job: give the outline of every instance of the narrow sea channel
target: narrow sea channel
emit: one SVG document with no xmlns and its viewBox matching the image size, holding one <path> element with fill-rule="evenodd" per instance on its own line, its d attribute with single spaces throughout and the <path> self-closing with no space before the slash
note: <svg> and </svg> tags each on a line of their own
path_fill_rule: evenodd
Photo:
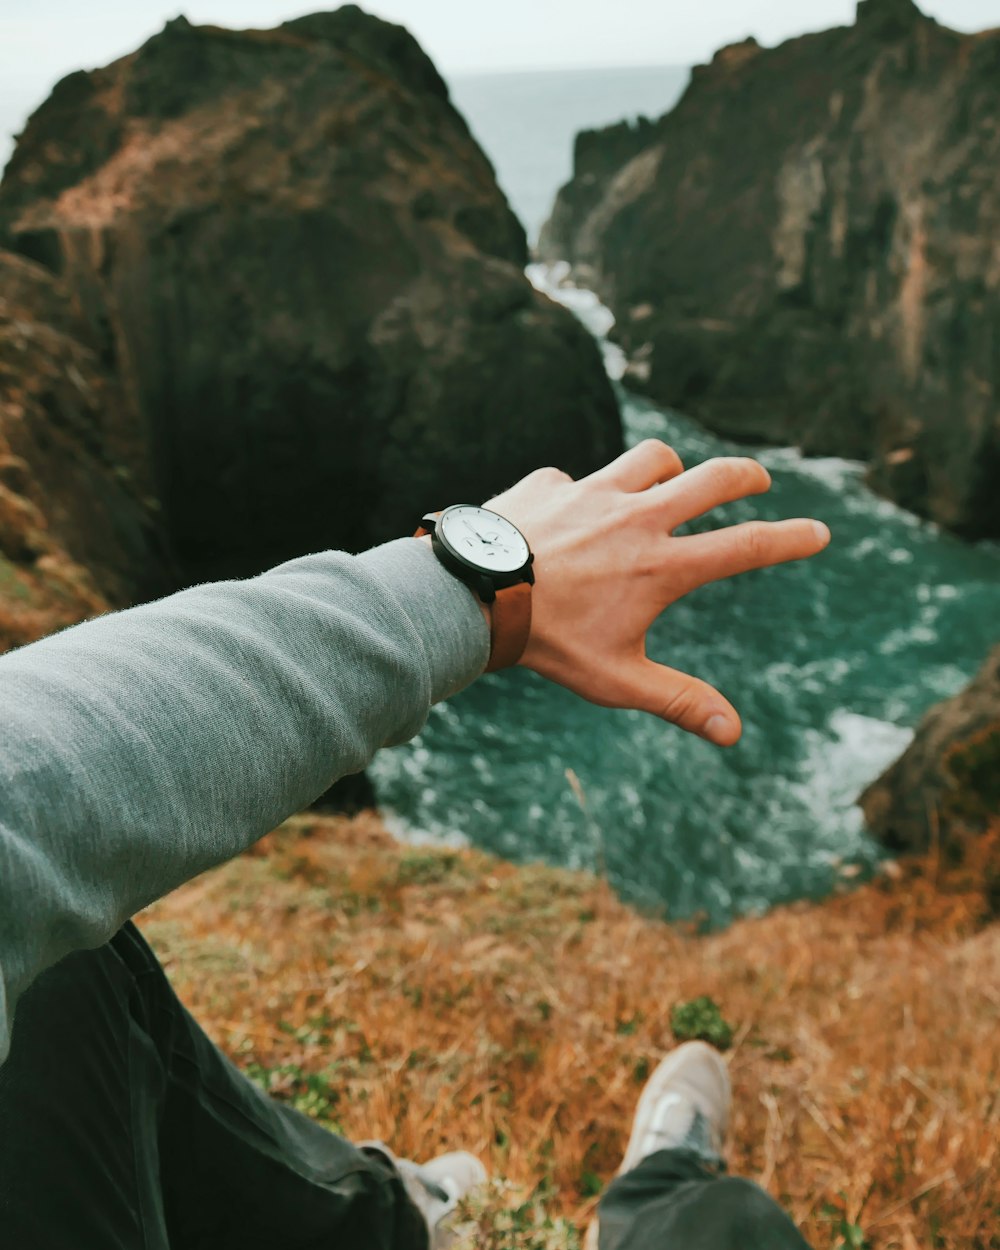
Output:
<svg viewBox="0 0 1000 1250">
<path fill-rule="evenodd" d="M 425 731 L 409 746 L 381 753 L 372 772 L 391 825 L 406 837 L 462 840 L 519 861 L 534 859 L 603 870 L 624 897 L 678 917 L 702 914 L 712 924 L 792 898 L 824 895 L 842 877 L 873 866 L 882 853 L 866 832 L 855 801 L 861 789 L 903 750 L 923 710 L 963 686 L 996 640 L 1000 621 L 1000 547 L 967 545 L 873 495 L 863 484 L 863 466 L 838 459 L 804 459 L 793 449 L 754 449 L 775 478 L 770 496 L 724 509 L 715 521 L 814 515 L 828 522 L 835 538 L 827 552 L 807 565 L 781 567 L 705 588 L 669 610 L 651 631 L 651 656 L 718 684 L 742 712 L 746 731 L 739 746 L 723 752 L 643 714 L 597 709 L 523 671 L 485 677 L 459 697 L 434 709 Z M 688 419 L 619 390 L 629 442 L 659 436 L 675 446 L 688 466 L 715 455 L 748 451 L 718 439 Z M 532 279 L 562 299 L 600 336 L 611 318 L 589 292 L 557 288 L 552 272 L 533 266 Z M 610 373 L 620 372 L 615 348 L 604 345 Z"/>
</svg>

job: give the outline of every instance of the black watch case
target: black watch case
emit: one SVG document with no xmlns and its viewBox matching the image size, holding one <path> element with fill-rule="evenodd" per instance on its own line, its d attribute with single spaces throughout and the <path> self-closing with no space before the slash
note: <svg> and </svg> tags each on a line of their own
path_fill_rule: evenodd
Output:
<svg viewBox="0 0 1000 1250">
<path fill-rule="evenodd" d="M 484 603 L 489 604 L 495 600 L 498 591 L 525 581 L 528 585 L 534 585 L 533 554 L 529 548 L 527 559 L 523 565 L 512 571 L 493 570 L 471 560 L 450 544 L 443 532 L 442 522 L 447 514 L 454 509 L 472 509 L 498 519 L 517 532 L 528 547 L 527 541 L 514 524 L 500 515 L 479 505 L 455 504 L 444 510 L 439 514 L 429 513 L 422 518 L 421 525 L 431 532 L 433 550 L 444 567 L 455 576 L 470 586 Z"/>
</svg>

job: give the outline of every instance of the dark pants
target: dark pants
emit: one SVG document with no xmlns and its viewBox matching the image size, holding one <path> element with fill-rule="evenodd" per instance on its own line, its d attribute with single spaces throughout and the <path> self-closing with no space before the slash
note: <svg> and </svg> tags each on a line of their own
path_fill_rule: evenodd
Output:
<svg viewBox="0 0 1000 1250">
<path fill-rule="evenodd" d="M 74 953 L 38 979 L 17 1005 L 11 1054 L 0 1070 L 0 1248 L 25 1250 L 427 1250 L 427 1232 L 397 1173 L 383 1157 L 358 1149 L 260 1092 L 214 1047 L 176 998 L 158 962 L 135 928 L 129 924 L 99 951 Z M 773 1248 L 800 1250 L 805 1244 L 776 1205 L 750 1183 L 715 1177 L 682 1151 L 656 1154 L 612 1184 L 601 1205 L 601 1250 Z"/>
<path fill-rule="evenodd" d="M 647 1156 L 636 1168 L 613 1181 L 600 1202 L 600 1250 L 809 1250 L 807 1243 L 775 1201 L 751 1181 L 717 1174 L 690 1151 L 666 1150 Z"/>
<path fill-rule="evenodd" d="M 105 948 L 71 955 L 37 980 L 16 1008 L 11 1056 L 0 1070 L 0 1246 L 5 1250 L 223 1250 L 427 1250 L 426 1225 L 390 1164 L 355 1147 L 260 1092 L 217 1050 L 178 1001 L 156 959 L 135 928 L 128 924 Z"/>
</svg>

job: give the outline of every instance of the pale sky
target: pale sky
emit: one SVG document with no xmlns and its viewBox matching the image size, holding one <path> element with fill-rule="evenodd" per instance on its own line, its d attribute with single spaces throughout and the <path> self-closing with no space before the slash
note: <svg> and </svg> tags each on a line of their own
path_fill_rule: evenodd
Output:
<svg viewBox="0 0 1000 1250">
<path fill-rule="evenodd" d="M 629 0 L 373 0 L 361 7 L 409 28 L 445 75 L 511 69 L 647 65 L 688 65 L 707 60 L 718 47 L 752 34 L 768 45 L 798 33 L 851 23 L 856 5 L 851 0 Z M 0 0 L 0 165 L 9 155 L 9 139 L 60 78 L 72 70 L 100 66 L 132 50 L 181 11 L 190 21 L 237 27 L 265 27 L 325 7 L 317 0 L 117 0 Z M 924 0 L 921 7 L 940 21 L 961 31 L 1000 26 L 1000 0 Z"/>
</svg>

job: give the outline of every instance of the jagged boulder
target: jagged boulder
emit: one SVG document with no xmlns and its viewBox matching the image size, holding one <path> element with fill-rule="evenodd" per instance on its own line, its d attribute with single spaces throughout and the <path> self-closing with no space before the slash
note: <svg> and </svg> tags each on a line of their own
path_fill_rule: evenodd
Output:
<svg viewBox="0 0 1000 1250">
<path fill-rule="evenodd" d="M 157 593 L 169 584 L 170 574 L 158 536 L 156 501 L 150 494 L 144 459 L 120 389 L 88 341 L 87 331 L 73 312 L 66 292 L 49 271 L 16 255 L 0 251 L 0 649 L 19 644 L 94 612 Z"/>
<path fill-rule="evenodd" d="M 971 684 L 957 696 L 932 708 L 922 721 L 907 752 L 861 795 L 860 802 L 869 826 L 886 845 L 897 851 L 922 851 L 936 845 L 948 850 L 960 845 L 966 835 L 983 833 L 988 827 L 1000 825 L 1000 647 L 995 648 Z"/>
<path fill-rule="evenodd" d="M 583 474 L 621 450 L 618 409 L 593 342 L 572 316 L 533 290 L 525 278 L 526 238 L 433 65 L 406 32 L 349 6 L 263 31 L 236 32 L 175 21 L 133 54 L 101 70 L 67 77 L 29 121 L 0 184 L 0 240 L 60 274 L 99 340 L 149 441 L 169 538 L 188 578 L 247 573 L 307 549 L 333 545 L 356 548 L 412 529 L 424 509 L 459 499 L 481 499 L 543 462 Z"/>
<path fill-rule="evenodd" d="M 610 304 L 632 365 L 625 382 L 737 439 L 798 443 L 808 451 L 869 459 L 875 488 L 966 536 L 1000 536 L 1000 250 L 1000 30 L 963 36 L 922 15 L 910 0 L 862 0 L 854 26 L 805 36 L 768 50 L 749 40 L 718 52 L 710 65 L 697 68 L 683 100 L 661 120 L 579 135 L 574 180 L 561 192 L 539 246 L 545 259 L 563 258 Z"/>
</svg>

